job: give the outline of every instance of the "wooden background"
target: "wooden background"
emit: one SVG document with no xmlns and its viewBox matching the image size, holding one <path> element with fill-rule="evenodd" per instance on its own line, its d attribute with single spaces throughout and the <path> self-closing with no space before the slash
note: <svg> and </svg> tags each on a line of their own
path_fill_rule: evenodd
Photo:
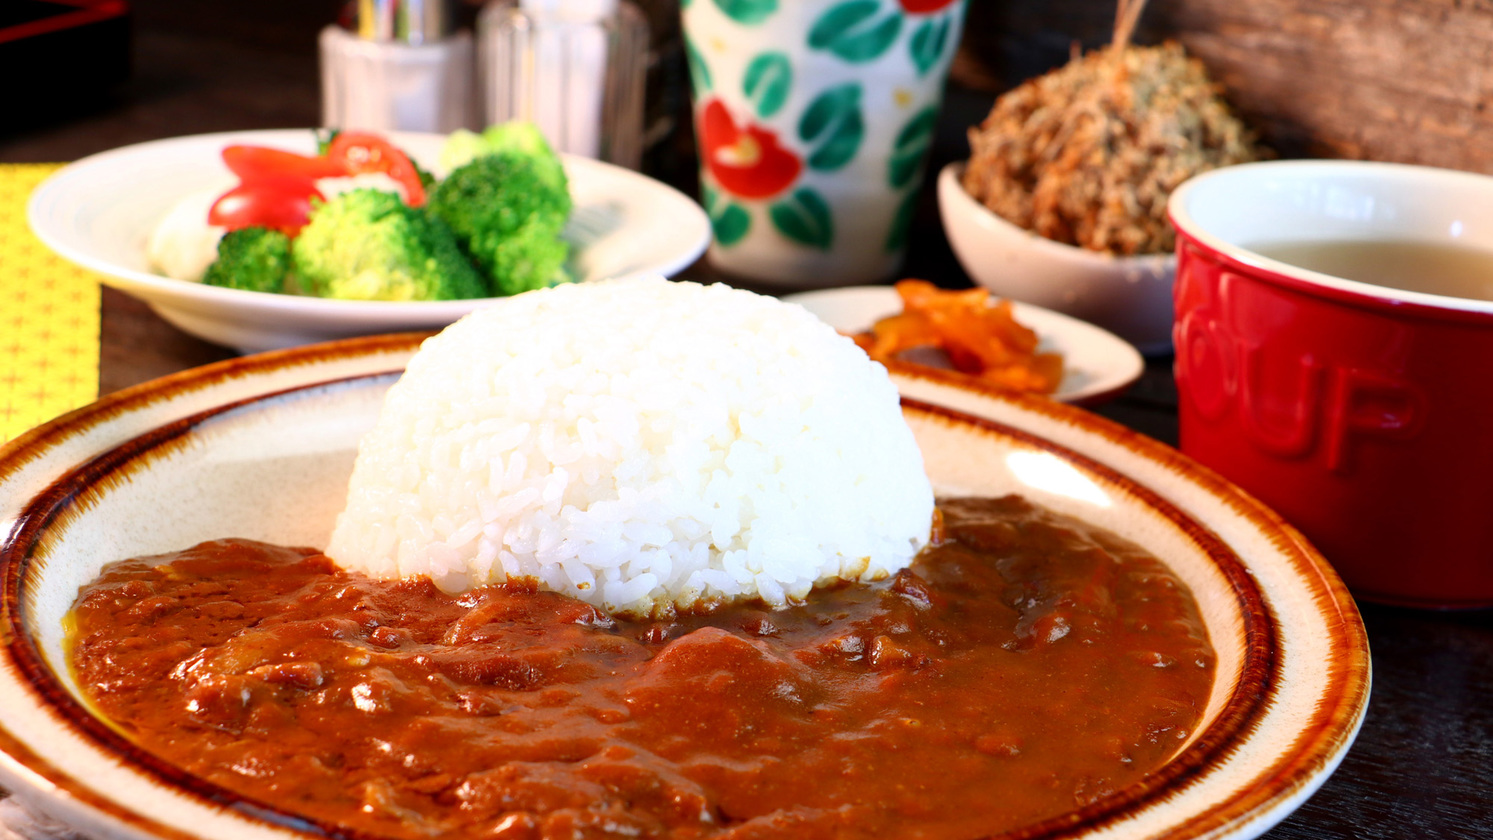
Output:
<svg viewBox="0 0 1493 840">
<path fill-rule="evenodd" d="M 1175 38 L 1206 64 L 1239 112 L 1283 157 L 1333 157 L 1406 162 L 1493 173 L 1493 3 L 1488 0 L 1151 0 L 1135 37 L 1139 44 Z M 971 0 L 966 39 L 956 75 L 962 84 L 999 91 L 1064 62 L 1074 40 L 1088 47 L 1108 41 L 1115 3 L 1092 0 Z"/>
</svg>

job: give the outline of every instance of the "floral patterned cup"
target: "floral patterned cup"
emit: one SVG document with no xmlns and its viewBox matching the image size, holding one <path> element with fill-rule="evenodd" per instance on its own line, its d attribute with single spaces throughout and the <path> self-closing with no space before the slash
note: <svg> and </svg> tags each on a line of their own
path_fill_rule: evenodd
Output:
<svg viewBox="0 0 1493 840">
<path fill-rule="evenodd" d="M 682 0 L 702 171 L 702 200 L 714 226 L 711 262 L 728 273 L 779 286 L 801 288 L 847 285 L 885 280 L 898 270 L 938 115 L 944 82 L 962 27 L 966 0 Z"/>
</svg>

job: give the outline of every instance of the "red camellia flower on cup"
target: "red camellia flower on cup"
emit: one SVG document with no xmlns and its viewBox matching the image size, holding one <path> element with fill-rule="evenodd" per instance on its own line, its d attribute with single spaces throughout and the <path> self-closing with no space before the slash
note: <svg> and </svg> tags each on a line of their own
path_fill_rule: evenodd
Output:
<svg viewBox="0 0 1493 840">
<path fill-rule="evenodd" d="M 775 133 L 749 123 L 739 127 L 721 100 L 712 100 L 705 106 L 701 119 L 701 142 L 708 170 L 723 190 L 736 196 L 748 199 L 764 199 L 780 193 L 794 182 L 802 169 L 802 163 L 796 155 L 780 146 Z"/>
<path fill-rule="evenodd" d="M 953 4 L 957 0 L 900 0 L 902 8 L 909 14 L 926 14 L 939 11 Z"/>
</svg>

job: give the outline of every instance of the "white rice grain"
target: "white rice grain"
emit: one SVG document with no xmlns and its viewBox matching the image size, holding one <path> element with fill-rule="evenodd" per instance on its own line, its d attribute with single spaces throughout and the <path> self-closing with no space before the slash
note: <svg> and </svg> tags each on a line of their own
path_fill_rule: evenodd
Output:
<svg viewBox="0 0 1493 840">
<path fill-rule="evenodd" d="M 755 598 L 777 607 L 805 598 L 813 587 L 839 579 L 876 580 L 907 566 L 928 537 L 934 498 L 886 371 L 802 308 L 732 288 L 653 280 L 566 285 L 518 296 L 467 317 L 426 342 L 390 393 L 376 426 L 361 443 L 345 510 L 339 518 L 327 553 L 344 565 L 383 577 L 429 576 L 447 592 L 522 577 L 611 611 L 653 616 L 706 603 Z"/>
</svg>

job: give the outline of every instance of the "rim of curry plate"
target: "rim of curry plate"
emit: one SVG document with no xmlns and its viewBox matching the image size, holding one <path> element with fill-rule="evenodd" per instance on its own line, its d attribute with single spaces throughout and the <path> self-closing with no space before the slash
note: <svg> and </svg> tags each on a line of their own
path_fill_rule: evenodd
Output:
<svg viewBox="0 0 1493 840">
<path fill-rule="evenodd" d="M 66 470 L 32 498 L 0 542 L 0 640 L 7 665 L 21 675 L 35 697 L 90 743 L 196 800 L 287 831 L 362 840 L 376 836 L 320 823 L 226 790 L 145 753 L 97 717 L 57 679 L 26 631 L 23 594 L 31 559 L 49 524 L 86 500 L 88 490 L 162 454 L 201 423 L 228 411 L 290 392 L 336 383 L 385 377 L 403 367 L 395 357 L 415 351 L 423 333 L 346 340 L 235 359 L 184 372 L 127 389 L 48 423 L 0 448 L 0 484 L 81 432 L 136 411 L 260 373 L 304 369 L 305 382 L 224 401 L 133 436 Z M 1316 789 L 1352 742 L 1366 706 L 1369 679 L 1366 635 L 1346 588 L 1300 534 L 1247 494 L 1168 447 L 1105 419 L 1050 401 L 899 366 L 897 378 L 955 390 L 1109 442 L 1188 480 L 1269 538 L 1277 556 L 1285 559 L 1330 623 L 1332 655 L 1326 665 L 1327 688 L 1293 742 L 1253 774 L 1258 783 L 1238 785 L 1230 796 L 1168 824 L 1168 837 L 1198 837 L 1245 828 Z M 982 437 L 1004 438 L 1054 454 L 1123 491 L 1183 532 L 1226 578 L 1244 623 L 1240 678 L 1216 718 L 1170 761 L 1141 781 L 1068 814 L 1000 835 L 1021 840 L 1098 835 L 1141 813 L 1162 808 L 1216 771 L 1256 734 L 1282 691 L 1284 657 L 1280 621 L 1250 568 L 1220 536 L 1162 494 L 1099 459 L 1002 421 L 904 396 L 905 409 L 942 424 L 975 428 Z M 154 837 L 196 838 L 151 817 L 147 808 L 127 808 L 101 795 L 91 785 L 32 751 L 23 738 L 0 725 L 0 749 L 35 781 L 98 813 Z M 314 370 L 332 360 L 380 359 L 387 355 L 395 364 L 340 377 L 316 378 Z"/>
</svg>

